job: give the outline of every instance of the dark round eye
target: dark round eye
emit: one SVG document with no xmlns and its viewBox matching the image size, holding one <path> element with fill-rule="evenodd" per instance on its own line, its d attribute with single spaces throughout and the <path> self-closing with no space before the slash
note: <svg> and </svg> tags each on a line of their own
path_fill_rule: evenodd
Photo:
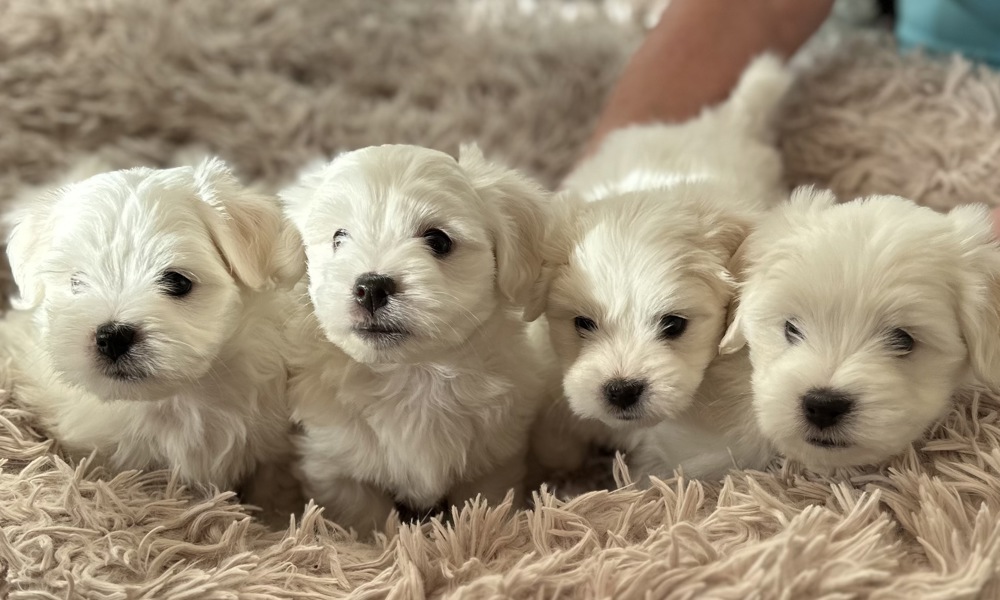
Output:
<svg viewBox="0 0 1000 600">
<path fill-rule="evenodd" d="M 663 339 L 670 340 L 677 339 L 685 332 L 688 322 L 686 318 L 676 315 L 665 315 L 660 320 L 660 334 Z"/>
<path fill-rule="evenodd" d="M 784 325 L 784 334 L 786 339 L 789 344 L 796 344 L 803 340 L 803 335 L 799 328 L 790 321 L 786 321 Z"/>
<path fill-rule="evenodd" d="M 591 318 L 580 316 L 574 318 L 574 324 L 577 331 L 581 335 L 585 332 L 592 332 L 597 329 L 597 325 Z"/>
<path fill-rule="evenodd" d="M 913 337 L 904 330 L 898 328 L 891 331 L 888 336 L 888 344 L 893 351 L 902 354 L 908 354 L 913 350 L 915 343 Z"/>
<path fill-rule="evenodd" d="M 422 236 L 430 249 L 438 256 L 443 256 L 448 254 L 452 249 L 453 243 L 450 237 L 442 231 L 436 228 L 432 228 L 424 232 Z"/>
<path fill-rule="evenodd" d="M 76 274 L 70 278 L 71 293 L 78 294 L 82 292 L 86 285 Z"/>
<path fill-rule="evenodd" d="M 348 237 L 348 232 L 344 229 L 338 229 L 335 233 L 333 237 L 333 248 L 336 249 L 340 246 L 343 240 Z"/>
<path fill-rule="evenodd" d="M 166 294 L 175 297 L 182 297 L 187 295 L 191 290 L 193 285 L 192 281 L 180 273 L 173 271 L 167 271 L 160 276 L 159 284 L 163 289 Z"/>
</svg>

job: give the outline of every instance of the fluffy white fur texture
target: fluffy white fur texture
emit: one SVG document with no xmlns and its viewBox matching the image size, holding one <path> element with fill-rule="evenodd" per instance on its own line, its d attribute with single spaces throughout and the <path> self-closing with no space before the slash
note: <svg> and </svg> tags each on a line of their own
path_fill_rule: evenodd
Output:
<svg viewBox="0 0 1000 600">
<path fill-rule="evenodd" d="M 78 458 L 94 453 L 114 469 L 174 468 L 186 483 L 230 489 L 246 480 L 258 465 L 289 459 L 290 449 L 282 325 L 291 304 L 290 291 L 277 289 L 291 285 L 305 271 L 300 241 L 292 228 L 284 224 L 278 199 L 261 195 L 241 185 L 222 161 L 208 158 L 198 166 L 159 170 L 140 168 L 96 174 L 100 165 L 88 162 L 70 173 L 93 175 L 26 200 L 16 217 L 7 252 L 21 295 L 18 308 L 0 323 L 0 349 L 13 364 L 15 392 L 65 450 Z M 99 351 L 101 326 L 111 323 L 131 327 L 135 338 L 122 355 L 113 357 Z"/>
<path fill-rule="evenodd" d="M 751 236 L 739 254 L 746 275 L 735 317 L 721 347 L 732 352 L 748 343 L 753 370 L 754 413 L 763 432 L 782 453 L 813 468 L 853 466 L 879 462 L 905 450 L 946 412 L 956 389 L 972 384 L 1000 390 L 1000 248 L 994 240 L 986 207 L 969 205 L 941 214 L 896 196 L 875 196 L 838 205 L 833 193 L 806 188 L 796 190 L 788 204 L 776 210 Z M 844 403 L 835 423 L 810 424 L 808 393 L 831 392 Z"/>
<path fill-rule="evenodd" d="M 762 212 L 785 196 L 780 157 L 774 145 L 772 118 L 792 79 L 778 58 L 764 54 L 749 66 L 729 101 L 688 122 L 631 127 L 610 135 L 597 153 L 570 174 L 554 229 L 547 237 L 546 270 L 526 317 L 532 319 L 544 310 L 563 373 L 563 386 L 569 409 L 580 418 L 604 423 L 610 442 L 628 449 L 634 474 L 668 476 L 678 467 L 693 477 L 719 477 L 732 467 L 762 467 L 770 453 L 749 418 L 749 365 L 744 356 L 715 361 L 735 288 L 729 262 Z M 594 435 L 594 423 L 572 423 L 565 407 L 557 403 L 538 423 L 535 448 L 541 462 L 555 469 L 571 469 L 581 456 L 580 442 Z M 568 434 L 561 439 L 551 434 L 555 430 Z"/>
<path fill-rule="evenodd" d="M 349 152 L 304 174 L 299 183 L 282 193 L 289 216 L 302 233 L 308 260 L 308 292 L 314 313 L 299 319 L 303 358 L 292 379 L 290 392 L 295 413 L 305 428 L 300 451 L 307 493 L 327 508 L 332 519 L 364 533 L 383 526 L 395 503 L 422 514 L 446 502 L 458 505 L 480 493 L 492 503 L 502 500 L 511 488 L 521 495 L 530 425 L 544 390 L 545 347 L 529 338 L 526 325 L 513 313 L 539 275 L 546 194 L 535 184 L 511 170 L 487 162 L 476 147 L 462 147 L 458 161 L 445 153 L 415 146 L 386 145 Z M 368 273 L 390 278 L 394 287 L 381 308 L 368 312 L 357 300 L 357 281 Z"/>
</svg>

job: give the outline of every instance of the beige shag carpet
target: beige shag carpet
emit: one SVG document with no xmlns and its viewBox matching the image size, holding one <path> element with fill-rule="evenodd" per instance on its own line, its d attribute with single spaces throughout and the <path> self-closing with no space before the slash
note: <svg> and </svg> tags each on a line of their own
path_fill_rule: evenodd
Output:
<svg viewBox="0 0 1000 600">
<path fill-rule="evenodd" d="M 375 544 L 358 543 L 310 509 L 284 531 L 268 532 L 226 494 L 199 502 L 162 473 L 113 475 L 65 464 L 17 406 L 16 389 L 0 377 L 0 511 L 0 598 L 70 599 L 459 598 L 1000 598 L 1000 401 L 984 397 L 963 398 L 925 444 L 885 466 L 821 477 L 784 463 L 765 473 L 734 474 L 722 485 L 669 481 L 649 491 L 596 492 L 565 502 L 543 495 L 533 511 L 512 514 L 505 508 L 470 507 L 456 515 L 453 526 L 396 527 Z M 571 163 L 621 62 L 636 42 L 645 13 L 628 13 L 626 0 L 0 0 L 0 197 L 57 173 L 76 155 L 98 151 L 124 163 L 164 163 L 180 146 L 203 145 L 234 161 L 247 177 L 277 183 L 313 154 L 375 143 L 414 142 L 450 150 L 468 138 L 553 184 Z M 869 192 L 903 193 L 934 207 L 1000 199 L 1000 75 L 963 64 L 900 56 L 884 41 L 842 40 L 806 65 L 785 117 L 783 145 L 792 179 L 829 184 L 846 197 Z M 630 5 L 654 11 L 655 1 Z"/>
</svg>

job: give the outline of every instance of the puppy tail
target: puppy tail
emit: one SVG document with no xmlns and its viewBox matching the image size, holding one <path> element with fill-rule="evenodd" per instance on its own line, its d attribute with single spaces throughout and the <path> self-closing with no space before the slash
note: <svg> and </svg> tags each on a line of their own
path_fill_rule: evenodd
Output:
<svg viewBox="0 0 1000 600">
<path fill-rule="evenodd" d="M 747 132 L 750 136 L 772 144 L 775 133 L 775 117 L 783 99 L 793 81 L 793 75 L 780 57 L 771 53 L 765 53 L 755 58 L 744 71 L 723 110 L 732 125 Z"/>
</svg>

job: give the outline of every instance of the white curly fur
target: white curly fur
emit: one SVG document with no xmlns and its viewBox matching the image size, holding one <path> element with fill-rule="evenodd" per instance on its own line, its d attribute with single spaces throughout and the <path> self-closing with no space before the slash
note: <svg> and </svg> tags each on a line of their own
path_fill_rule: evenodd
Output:
<svg viewBox="0 0 1000 600">
<path fill-rule="evenodd" d="M 3 352 L 11 359 L 17 396 L 67 452 L 79 458 L 96 451 L 98 459 L 116 469 L 174 468 L 186 483 L 230 489 L 246 481 L 259 464 L 288 460 L 291 452 L 282 323 L 293 302 L 285 287 L 299 278 L 305 266 L 297 236 L 284 224 L 278 201 L 240 186 L 223 161 L 209 158 L 197 166 L 158 170 L 141 168 L 95 174 L 100 165 L 85 165 L 91 176 L 26 201 L 16 217 L 7 252 L 21 293 L 19 308 L 0 323 Z M 112 361 L 98 350 L 95 331 L 104 323 L 127 323 L 136 329 L 136 338 L 126 354 Z M 179 298 L 166 293 L 164 272 L 180 272 L 193 283 L 190 292 Z"/>
<path fill-rule="evenodd" d="M 731 352 L 748 343 L 753 370 L 754 413 L 761 429 L 781 452 L 814 468 L 853 466 L 879 462 L 905 450 L 948 410 L 955 389 L 971 384 L 1000 388 L 1000 249 L 994 239 L 987 210 L 981 206 L 959 207 L 944 215 L 900 197 L 875 196 L 839 205 L 831 192 L 800 188 L 753 233 L 740 253 L 746 280 L 723 349 Z M 810 421 L 806 414 L 812 410 L 806 396 L 818 389 L 848 402 L 836 422 Z"/>
<path fill-rule="evenodd" d="M 581 456 L 580 444 L 594 438 L 627 449 L 634 474 L 670 476 L 676 467 L 695 477 L 719 477 L 732 467 L 762 467 L 771 453 L 746 416 L 749 411 L 749 366 L 744 355 L 715 360 L 736 286 L 728 263 L 761 214 L 785 195 L 780 158 L 774 144 L 772 118 L 792 78 L 778 58 L 765 54 L 749 66 L 729 101 L 686 123 L 633 126 L 610 134 L 596 154 L 580 165 L 566 180 L 562 209 L 548 237 L 547 270 L 535 289 L 535 300 L 525 315 L 530 319 L 544 312 L 562 369 L 567 407 L 558 403 L 546 412 L 536 428 L 535 447 L 539 461 L 557 470 L 573 469 Z M 639 385 L 630 406 L 615 405 L 614 385 Z M 669 334 L 663 323 L 680 320 L 684 329 L 677 335 Z M 564 431 L 562 444 L 553 432 Z M 605 425 L 603 433 L 592 421 Z"/>
<path fill-rule="evenodd" d="M 538 275 L 545 194 L 534 184 L 510 170 L 486 162 L 476 147 L 463 148 L 458 160 L 440 152 L 413 146 L 380 146 L 353 151 L 308 171 L 297 185 L 282 193 L 290 216 L 302 233 L 308 258 L 308 294 L 314 314 L 305 306 L 292 337 L 302 340 L 303 357 L 292 380 L 291 393 L 295 414 L 304 426 L 302 466 L 308 494 L 326 507 L 334 520 L 364 533 L 383 525 L 395 502 L 415 511 L 429 511 L 443 501 L 460 504 L 479 494 L 496 503 L 512 488 L 521 497 L 528 433 L 543 387 L 540 349 L 527 335 L 526 326 L 512 313 Z M 354 299 L 355 281 L 366 272 L 390 276 L 398 289 L 377 312 L 366 313 Z M 451 251 L 438 256 L 429 246 L 424 234 L 433 228 L 444 232 L 453 241 Z M 358 328 L 375 326 L 391 329 L 396 333 L 365 333 Z"/>
</svg>

